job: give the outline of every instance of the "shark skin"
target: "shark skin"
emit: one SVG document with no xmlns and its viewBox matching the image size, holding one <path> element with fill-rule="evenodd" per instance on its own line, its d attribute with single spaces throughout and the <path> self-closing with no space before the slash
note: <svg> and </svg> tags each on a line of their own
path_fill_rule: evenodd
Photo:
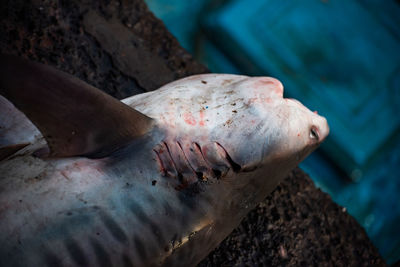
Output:
<svg viewBox="0 0 400 267">
<path fill-rule="evenodd" d="M 309 110 L 296 100 L 283 98 L 283 86 L 278 80 L 268 77 L 252 77 L 224 74 L 207 74 L 189 77 L 166 85 L 157 90 L 125 99 L 121 102 L 154 120 L 154 127 L 128 144 L 100 157 L 81 156 L 53 157 L 37 156 L 37 150 L 47 146 L 39 131 L 30 125 L 20 137 L 7 144 L 29 144 L 0 162 L 0 266 L 194 266 L 206 256 L 238 225 L 245 215 L 269 194 L 281 180 L 325 139 L 329 132 L 328 124 L 324 118 Z M 28 125 L 29 121 L 15 107 L 13 112 L 7 103 L 9 117 L 15 115 L 21 125 Z M 4 131 L 3 126 L 0 140 L 10 140 L 13 131 Z M 0 123 L 5 120 L 0 112 Z"/>
</svg>

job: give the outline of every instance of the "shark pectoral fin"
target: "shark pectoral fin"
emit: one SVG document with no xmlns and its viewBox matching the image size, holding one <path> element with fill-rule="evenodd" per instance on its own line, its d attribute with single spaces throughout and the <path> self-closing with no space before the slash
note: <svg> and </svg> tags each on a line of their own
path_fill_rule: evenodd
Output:
<svg viewBox="0 0 400 267">
<path fill-rule="evenodd" d="M 153 126 L 153 120 L 94 87 L 72 76 L 45 65 L 27 61 L 8 55 L 0 55 L 0 94 L 7 98 L 33 122 L 45 138 L 50 149 L 50 156 L 56 157 L 83 156 L 102 157 L 135 139 L 139 138 L 146 134 Z"/>
</svg>

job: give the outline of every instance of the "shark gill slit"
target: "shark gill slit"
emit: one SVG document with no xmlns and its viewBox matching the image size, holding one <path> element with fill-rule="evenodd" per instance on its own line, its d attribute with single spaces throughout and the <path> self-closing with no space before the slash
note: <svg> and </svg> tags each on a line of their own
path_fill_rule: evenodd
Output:
<svg viewBox="0 0 400 267">
<path fill-rule="evenodd" d="M 229 163 L 232 170 L 237 173 L 241 171 L 242 167 L 232 159 L 226 150 L 220 143 L 216 142 L 215 142 L 225 153 L 225 158 L 228 162 Z"/>
<path fill-rule="evenodd" d="M 215 169 L 209 166 L 204 156 L 200 145 L 196 142 L 192 143 L 196 146 L 200 153 L 204 162 L 208 165 L 206 166 L 202 166 L 211 169 L 217 179 L 219 179 L 220 178 L 222 174 L 220 170 Z M 192 166 L 190 164 L 184 151 L 181 146 L 181 145 L 178 140 L 177 143 L 183 154 L 185 158 L 186 162 L 196 175 L 199 181 L 202 181 L 203 179 L 203 172 L 196 172 Z"/>
<path fill-rule="evenodd" d="M 188 159 L 187 155 L 185 153 L 184 149 L 182 147 L 180 142 L 178 140 L 177 143 L 183 154 L 185 158 L 186 162 L 189 167 L 195 174 L 198 180 L 198 181 L 202 181 L 204 178 L 204 173 L 200 171 L 196 171 L 194 167 L 191 165 L 189 160 Z M 200 146 L 195 142 L 193 144 L 198 148 L 203 158 L 203 156 L 201 152 Z M 209 167 L 207 166 L 200 166 L 203 167 Z M 203 159 L 204 161 L 204 158 Z"/>
<path fill-rule="evenodd" d="M 166 166 L 165 168 L 164 163 L 161 158 L 159 152 L 155 149 L 152 150 L 156 153 L 156 158 L 159 164 L 160 164 L 161 170 L 163 176 L 167 176 Z"/>
<path fill-rule="evenodd" d="M 172 162 L 173 166 L 172 166 L 175 170 L 177 174 L 177 177 L 180 183 L 181 182 L 182 184 L 183 180 L 183 175 L 179 172 L 177 166 L 176 168 L 176 164 L 172 156 L 168 145 L 167 142 L 163 141 L 163 143 L 167 150 L 169 156 Z"/>
<path fill-rule="evenodd" d="M 197 142 L 192 143 L 194 144 L 200 153 L 204 162 L 207 164 L 208 169 L 211 169 L 216 178 L 218 179 L 220 178 L 222 174 L 221 171 L 215 169 L 210 166 L 205 157 L 201 147 Z"/>
<path fill-rule="evenodd" d="M 167 152 L 167 156 L 171 162 L 165 162 L 169 160 L 163 160 L 156 148 L 152 150 L 156 153 L 156 155 L 161 167 L 161 171 L 164 176 L 167 176 L 167 171 L 170 167 L 175 171 L 177 179 L 181 185 L 185 185 L 185 180 L 181 171 L 176 167 L 181 163 L 186 166 L 196 174 L 198 180 L 201 181 L 204 179 L 204 173 L 200 171 L 196 171 L 194 167 L 190 163 L 181 143 L 177 140 L 175 144 L 173 144 L 178 146 L 178 148 L 183 155 L 183 162 L 177 162 L 179 159 L 179 157 L 174 157 L 171 153 L 170 146 L 166 141 L 162 141 L 162 144 L 165 148 Z M 226 166 L 234 172 L 237 173 L 243 170 L 241 165 L 234 161 L 224 147 L 218 142 L 213 142 L 224 152 L 219 155 L 224 158 L 226 163 Z M 212 167 L 206 158 L 201 147 L 197 142 L 193 142 L 193 144 L 200 153 L 202 160 L 206 166 L 200 166 L 211 170 L 215 178 L 220 179 L 222 175 L 222 171 L 217 168 Z"/>
<path fill-rule="evenodd" d="M 199 172 L 196 172 L 192 165 L 190 163 L 185 152 L 182 147 L 181 143 L 178 141 L 176 142 L 179 148 L 184 156 L 184 158 L 186 165 L 188 165 L 191 170 L 194 172 L 199 180 L 199 177 L 203 177 L 203 173 Z M 200 175 L 202 176 L 199 176 Z"/>
</svg>

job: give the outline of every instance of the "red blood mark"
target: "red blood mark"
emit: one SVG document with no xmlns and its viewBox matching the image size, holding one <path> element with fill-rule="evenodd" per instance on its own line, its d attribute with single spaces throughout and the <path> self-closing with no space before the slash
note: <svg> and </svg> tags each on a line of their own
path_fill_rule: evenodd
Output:
<svg viewBox="0 0 400 267">
<path fill-rule="evenodd" d="M 297 134 L 298 138 L 301 134 L 299 133 Z"/>
<path fill-rule="evenodd" d="M 255 120 L 251 120 L 251 123 L 254 124 L 255 124 Z"/>
<path fill-rule="evenodd" d="M 267 85 L 270 84 L 274 84 L 274 81 L 273 81 L 269 79 L 264 79 L 266 80 L 261 80 L 262 83 Z"/>
<path fill-rule="evenodd" d="M 279 81 L 275 79 L 271 78 L 263 78 L 265 79 L 260 79 L 254 83 L 254 87 L 256 90 L 263 89 L 267 87 L 268 87 L 276 94 L 280 96 L 284 95 L 283 94 L 283 87 Z"/>
<path fill-rule="evenodd" d="M 315 111 L 312 113 L 317 114 L 318 114 L 318 111 Z"/>
<path fill-rule="evenodd" d="M 200 150 L 203 156 L 203 158 L 204 158 L 208 157 L 206 156 L 208 152 L 208 150 L 207 146 L 202 146 L 201 148 L 199 147 Z"/>
<path fill-rule="evenodd" d="M 165 142 L 160 143 L 162 144 L 155 145 L 157 146 L 152 150 L 155 152 L 156 156 L 155 158 L 158 163 L 160 172 L 161 172 L 163 176 L 176 177 L 176 170 L 174 162 L 173 162 L 167 146 Z"/>
<path fill-rule="evenodd" d="M 260 79 L 262 80 L 258 80 L 254 85 L 255 89 L 260 89 L 264 88 L 269 85 L 273 85 L 274 83 L 274 82 L 268 79 Z"/>
<path fill-rule="evenodd" d="M 155 152 L 156 156 L 156 160 L 158 164 L 159 168 L 159 171 L 164 175 L 162 176 L 166 176 L 166 170 L 160 157 L 160 154 L 164 153 L 163 152 L 162 150 L 156 151 L 157 150 L 152 150 Z"/>
<path fill-rule="evenodd" d="M 273 100 L 269 97 L 265 98 L 265 100 L 266 103 L 271 103 L 272 101 Z"/>
<path fill-rule="evenodd" d="M 204 116 L 204 110 L 200 110 L 200 115 L 199 113 L 200 119 L 199 124 L 200 126 L 204 126 L 205 125 Z"/>
<path fill-rule="evenodd" d="M 191 112 L 187 112 L 189 113 L 185 113 L 183 116 L 185 122 L 190 125 L 194 125 L 192 126 L 196 125 L 196 121 Z"/>
</svg>

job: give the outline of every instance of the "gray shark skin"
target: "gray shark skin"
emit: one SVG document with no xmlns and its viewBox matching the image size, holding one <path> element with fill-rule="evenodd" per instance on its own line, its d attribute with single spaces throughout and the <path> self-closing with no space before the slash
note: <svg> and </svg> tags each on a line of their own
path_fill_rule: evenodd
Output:
<svg viewBox="0 0 400 267">
<path fill-rule="evenodd" d="M 118 101 L 102 95 L 95 89 L 71 76 L 42 65 L 7 57 L 0 62 L 3 66 L 0 79 L 0 130 L 0 210 L 0 266 L 195 266 L 235 228 L 246 214 L 268 195 L 287 174 L 322 142 L 329 133 L 329 128 L 325 119 L 309 110 L 296 100 L 283 98 L 283 86 L 278 80 L 268 77 L 252 77 L 224 74 L 210 74 L 193 76 L 168 84 L 157 90 Z"/>
</svg>

